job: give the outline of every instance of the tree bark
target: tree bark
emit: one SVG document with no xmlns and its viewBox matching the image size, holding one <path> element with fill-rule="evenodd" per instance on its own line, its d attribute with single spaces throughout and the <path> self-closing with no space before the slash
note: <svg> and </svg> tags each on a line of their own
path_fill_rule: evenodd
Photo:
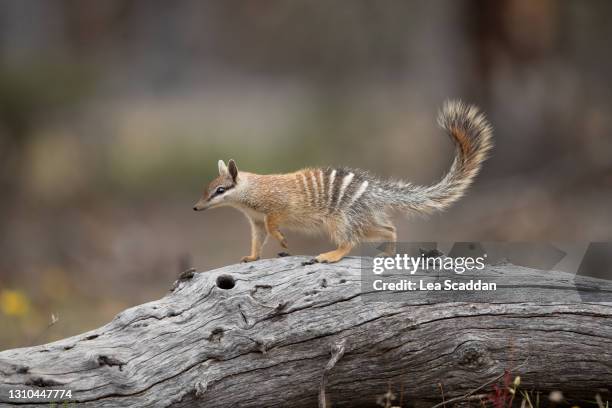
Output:
<svg viewBox="0 0 612 408">
<path fill-rule="evenodd" d="M 506 264 L 486 267 L 486 272 L 511 286 L 520 280 L 520 294 L 525 301 L 450 302 L 415 291 L 400 301 L 370 302 L 363 296 L 360 258 L 348 258 L 336 264 L 302 265 L 303 257 L 291 257 L 230 266 L 208 272 L 184 274 L 165 298 L 125 310 L 101 328 L 49 344 L 0 352 L 0 405 L 48 406 L 49 399 L 9 399 L 9 391 L 19 389 L 47 390 L 59 389 L 72 390 L 72 400 L 80 407 L 313 407 L 322 399 L 332 406 L 375 406 L 377 397 L 391 390 L 405 406 L 420 403 L 432 405 L 441 401 L 441 387 L 447 399 L 465 394 L 499 377 L 506 370 L 521 377 L 521 388 L 545 391 L 561 388 L 566 394 L 592 398 L 598 392 L 608 399 L 612 380 L 612 308 L 610 304 L 585 301 L 568 290 L 576 287 L 573 276 L 558 271 L 553 274 Z M 584 277 L 580 284 L 596 293 L 612 293 L 611 283 Z M 541 297 L 544 290 L 549 290 L 546 300 Z"/>
</svg>

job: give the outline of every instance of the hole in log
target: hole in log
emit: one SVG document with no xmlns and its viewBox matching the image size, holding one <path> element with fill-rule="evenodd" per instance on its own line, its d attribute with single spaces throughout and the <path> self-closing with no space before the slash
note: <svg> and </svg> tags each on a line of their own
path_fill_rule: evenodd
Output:
<svg viewBox="0 0 612 408">
<path fill-rule="evenodd" d="M 235 285 L 235 281 L 233 277 L 229 275 L 221 275 L 217 277 L 216 284 L 220 289 L 229 290 L 227 289 L 232 289 Z"/>
<path fill-rule="evenodd" d="M 211 333 L 208 339 L 211 342 L 219 343 L 223 337 L 224 331 L 224 329 L 222 328 L 215 328 Z"/>
</svg>

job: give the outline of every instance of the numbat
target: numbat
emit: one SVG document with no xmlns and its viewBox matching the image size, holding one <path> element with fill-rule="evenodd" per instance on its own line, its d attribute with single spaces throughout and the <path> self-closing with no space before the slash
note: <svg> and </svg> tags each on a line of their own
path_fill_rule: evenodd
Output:
<svg viewBox="0 0 612 408">
<path fill-rule="evenodd" d="M 390 213 L 396 210 L 408 213 L 428 214 L 446 208 L 461 197 L 473 181 L 492 146 L 492 129 L 482 113 L 475 107 L 458 102 L 446 102 L 438 116 L 438 123 L 449 135 L 456 145 L 456 154 L 449 171 L 438 183 L 430 186 L 420 186 L 400 181 L 381 180 L 362 170 L 332 167 L 320 168 L 308 168 L 286 174 L 261 175 L 239 170 L 233 159 L 226 165 L 221 159 L 218 163 L 219 176 L 210 183 L 194 207 L 196 211 L 223 206 L 235 207 L 244 213 L 250 221 L 252 232 L 251 254 L 242 258 L 243 263 L 260 259 L 262 247 L 269 235 L 276 239 L 283 248 L 287 248 L 287 242 L 279 227 L 307 232 L 326 232 L 337 246 L 335 250 L 318 255 L 310 262 L 337 262 L 350 252 L 353 247 L 363 240 L 385 242 L 384 252 L 390 255 L 395 254 L 396 231 L 390 219 Z"/>
</svg>

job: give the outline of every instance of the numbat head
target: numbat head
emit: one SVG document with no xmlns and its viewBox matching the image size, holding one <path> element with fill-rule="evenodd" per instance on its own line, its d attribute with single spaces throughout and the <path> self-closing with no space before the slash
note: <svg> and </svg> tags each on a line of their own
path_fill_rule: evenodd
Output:
<svg viewBox="0 0 612 408">
<path fill-rule="evenodd" d="M 390 219 L 390 213 L 397 210 L 407 213 L 427 214 L 445 209 L 461 197 L 472 183 L 492 146 L 492 128 L 475 106 L 468 106 L 458 102 L 446 102 L 438 117 L 438 123 L 445 130 L 456 145 L 455 157 L 449 171 L 438 183 L 428 186 L 418 186 L 407 182 L 381 180 L 362 170 L 337 167 L 309 168 L 286 174 L 262 175 L 239 171 L 234 160 L 229 160 L 227 167 L 221 159 L 218 163 L 219 176 L 208 185 L 199 201 L 193 206 L 196 211 L 222 206 L 232 206 L 242 211 L 250 221 L 252 233 L 251 253 L 241 259 L 246 262 L 259 259 L 264 242 L 269 235 L 278 241 L 283 248 L 287 248 L 287 243 L 279 228 L 284 228 L 308 232 L 326 232 L 337 245 L 337 249 L 317 256 L 310 262 L 336 262 L 343 258 L 360 241 L 375 241 L 386 242 L 384 250 L 389 256 L 395 253 L 396 231 Z"/>
<path fill-rule="evenodd" d="M 199 201 L 194 205 L 193 210 L 198 211 L 230 204 L 236 192 L 236 187 L 238 183 L 238 170 L 234 160 L 229 160 L 229 166 L 226 166 L 223 160 L 218 160 L 218 166 L 219 176 L 210 182 Z"/>
</svg>

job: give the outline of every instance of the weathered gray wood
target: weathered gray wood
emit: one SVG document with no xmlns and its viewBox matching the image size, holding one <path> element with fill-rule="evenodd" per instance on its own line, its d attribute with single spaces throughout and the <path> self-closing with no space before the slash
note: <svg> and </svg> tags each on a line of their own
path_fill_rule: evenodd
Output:
<svg viewBox="0 0 612 408">
<path fill-rule="evenodd" d="M 514 286 L 520 278 L 521 296 L 534 301 L 497 303 L 493 297 L 488 303 L 442 303 L 414 292 L 402 302 L 371 303 L 363 300 L 359 258 L 348 258 L 337 264 L 302 266 L 303 256 L 241 264 L 185 276 L 165 298 L 123 311 L 105 326 L 84 334 L 39 346 L 0 352 L 0 406 L 11 406 L 19 401 L 9 400 L 9 388 L 71 389 L 79 407 L 237 407 L 316 406 L 323 372 L 331 357 L 329 346 L 344 341 L 344 354 L 328 373 L 327 401 L 334 406 L 372 406 L 377 396 L 386 392 L 389 385 L 397 392 L 403 388 L 405 403 L 419 401 L 440 402 L 439 382 L 443 384 L 446 398 L 464 394 L 509 369 L 522 376 L 522 386 L 543 390 L 560 389 L 592 396 L 596 391 L 607 393 L 612 385 L 612 307 L 608 304 L 586 303 L 562 290 L 573 286 L 572 277 L 563 273 L 547 274 L 510 265 L 488 266 L 486 271 Z M 597 291 L 612 291 L 612 284 L 599 280 Z M 541 299 L 542 286 L 558 288 L 549 292 L 547 301 Z M 236 285 L 230 289 L 219 288 L 230 282 L 222 276 L 231 276 Z M 40 400 L 26 404 L 32 406 L 49 404 Z"/>
</svg>

